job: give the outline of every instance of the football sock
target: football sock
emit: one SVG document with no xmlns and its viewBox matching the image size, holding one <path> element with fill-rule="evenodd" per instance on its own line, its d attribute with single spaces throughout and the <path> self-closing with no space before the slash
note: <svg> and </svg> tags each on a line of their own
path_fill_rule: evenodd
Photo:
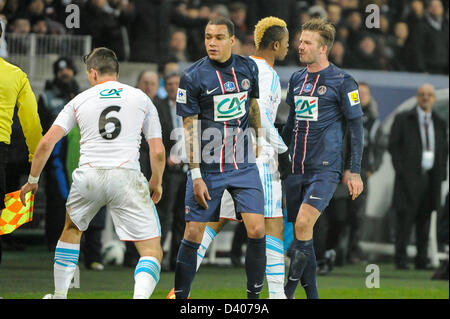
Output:
<svg viewBox="0 0 450 319">
<path fill-rule="evenodd" d="M 140 258 L 137 264 L 134 275 L 135 282 L 133 299 L 148 299 L 152 294 L 160 278 L 160 272 L 161 268 L 159 260 L 157 258 L 150 256 L 145 256 Z"/>
<path fill-rule="evenodd" d="M 314 249 L 314 245 L 311 245 L 311 253 L 308 257 L 308 261 L 304 270 L 303 275 L 301 279 L 301 283 L 306 293 L 308 299 L 319 299 L 317 288 L 316 280 L 317 266 L 316 258 Z"/>
<path fill-rule="evenodd" d="M 269 298 L 279 295 L 284 293 L 284 283 L 285 271 L 284 254 L 284 250 L 283 241 L 280 239 L 272 236 L 266 235 L 266 254 L 267 258 L 266 271 L 266 275 L 268 286 L 269 294 Z"/>
<path fill-rule="evenodd" d="M 247 278 L 247 299 L 258 299 L 264 284 L 264 279 L 266 263 L 266 238 L 265 236 L 261 238 L 248 238 L 248 242 L 246 251 L 245 262 L 245 267 Z"/>
<path fill-rule="evenodd" d="M 294 295 L 298 283 L 302 277 L 305 268 L 307 264 L 313 248 L 313 239 L 305 241 L 295 240 L 295 241 L 291 256 L 291 262 L 289 271 L 288 280 L 285 286 L 285 293 L 288 299 L 293 299 Z"/>
<path fill-rule="evenodd" d="M 175 293 L 176 299 L 186 299 L 189 295 L 191 285 L 196 273 L 197 265 L 197 251 L 200 245 L 200 244 L 183 239 L 181 242 L 178 253 L 176 266 L 175 273 Z"/>
<path fill-rule="evenodd" d="M 80 249 L 80 244 L 74 244 L 58 241 L 55 251 L 54 266 L 54 277 L 55 291 L 53 297 L 55 299 L 63 299 L 67 298 L 67 294 L 76 269 L 77 267 Z"/>
<path fill-rule="evenodd" d="M 197 272 L 206 254 L 206 252 L 210 245 L 213 241 L 215 238 L 217 234 L 216 233 L 213 229 L 208 226 L 206 226 L 205 231 L 203 235 L 202 242 L 199 247 L 197 253 L 197 266 L 196 268 Z"/>
</svg>

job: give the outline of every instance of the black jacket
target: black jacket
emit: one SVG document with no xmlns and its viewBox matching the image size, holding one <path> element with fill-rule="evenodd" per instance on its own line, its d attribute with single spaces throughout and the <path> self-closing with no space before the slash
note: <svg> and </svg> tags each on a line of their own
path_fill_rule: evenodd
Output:
<svg viewBox="0 0 450 319">
<path fill-rule="evenodd" d="M 395 181 L 393 197 L 393 204 L 395 209 L 400 210 L 405 210 L 416 209 L 420 199 L 420 191 L 421 187 L 420 183 L 422 172 L 422 144 L 417 111 L 415 107 L 412 110 L 400 113 L 396 116 L 391 129 L 388 148 L 392 158 L 392 162 L 395 172 Z M 441 184 L 446 178 L 448 150 L 447 130 L 445 122 L 433 111 L 432 117 L 435 134 L 435 150 L 434 165 L 430 173 L 431 180 L 430 183 L 432 197 L 430 200 L 429 212 L 440 207 L 441 195 Z"/>
</svg>

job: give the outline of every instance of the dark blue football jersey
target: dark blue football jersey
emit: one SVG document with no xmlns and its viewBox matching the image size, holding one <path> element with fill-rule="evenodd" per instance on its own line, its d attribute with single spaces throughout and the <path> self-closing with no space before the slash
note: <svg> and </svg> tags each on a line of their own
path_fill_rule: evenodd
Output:
<svg viewBox="0 0 450 319">
<path fill-rule="evenodd" d="M 211 172 L 221 172 L 239 169 L 255 163 L 255 158 L 249 124 L 249 116 L 250 98 L 259 98 L 258 75 L 258 69 L 256 63 L 249 58 L 233 54 L 226 63 L 218 63 L 206 57 L 201 59 L 185 70 L 181 78 L 177 96 L 177 114 L 183 117 L 198 115 L 199 123 L 199 139 L 201 139 L 201 158 L 200 167 L 202 171 Z"/>
<path fill-rule="evenodd" d="M 290 108 L 288 118 L 282 134 L 285 143 L 290 146 L 292 161 L 292 174 L 303 174 L 305 170 L 310 172 L 331 171 L 342 172 L 342 153 L 343 137 L 345 129 L 345 119 L 354 119 L 363 115 L 359 98 L 358 85 L 352 77 L 331 63 L 326 69 L 315 73 L 309 73 L 306 68 L 297 71 L 290 78 L 286 100 Z"/>
</svg>

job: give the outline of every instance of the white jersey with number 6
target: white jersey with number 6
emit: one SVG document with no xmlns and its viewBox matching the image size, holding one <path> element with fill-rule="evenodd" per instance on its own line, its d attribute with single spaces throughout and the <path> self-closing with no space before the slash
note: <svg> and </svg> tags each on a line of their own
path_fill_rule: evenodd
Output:
<svg viewBox="0 0 450 319">
<path fill-rule="evenodd" d="M 161 127 L 157 111 L 154 105 L 147 95 L 140 90 L 125 84 L 115 81 L 108 81 L 97 85 L 81 93 L 69 102 L 60 113 L 53 124 L 62 127 L 67 134 L 77 123 L 81 133 L 79 167 L 87 165 L 94 167 L 119 167 L 139 170 L 139 150 L 141 139 L 141 131 L 147 140 L 153 138 L 161 138 Z"/>
</svg>

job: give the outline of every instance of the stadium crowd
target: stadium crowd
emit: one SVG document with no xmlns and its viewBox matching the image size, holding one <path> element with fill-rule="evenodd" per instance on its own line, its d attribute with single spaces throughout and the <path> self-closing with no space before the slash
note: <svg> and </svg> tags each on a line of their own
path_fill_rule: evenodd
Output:
<svg viewBox="0 0 450 319">
<path fill-rule="evenodd" d="M 227 0 L 63 0 L 1 0 L 0 5 L 0 17 L 7 22 L 6 31 L 11 33 L 66 34 L 91 35 L 93 47 L 105 46 L 114 49 L 121 61 L 160 63 L 169 58 L 178 61 L 195 61 L 205 55 L 203 43 L 203 30 L 208 20 L 218 16 L 228 16 L 236 25 L 237 43 L 234 47 L 234 54 L 251 55 L 255 51 L 252 28 L 261 17 L 273 15 L 281 18 L 287 22 L 291 40 L 290 51 L 284 65 L 300 65 L 297 49 L 299 27 L 311 17 L 327 18 L 336 26 L 337 32 L 336 40 L 330 54 L 330 60 L 339 67 L 358 69 L 406 71 L 448 74 L 448 64 L 449 46 L 448 42 L 449 22 L 448 1 L 436 0 L 362 0 L 268 0 L 264 1 L 252 0 L 239 2 Z M 75 3 L 80 11 L 80 23 L 78 28 L 67 28 L 66 21 L 73 9 L 67 6 Z M 367 22 L 371 21 L 369 4 L 376 4 L 380 11 L 378 26 L 371 29 Z"/>
</svg>

